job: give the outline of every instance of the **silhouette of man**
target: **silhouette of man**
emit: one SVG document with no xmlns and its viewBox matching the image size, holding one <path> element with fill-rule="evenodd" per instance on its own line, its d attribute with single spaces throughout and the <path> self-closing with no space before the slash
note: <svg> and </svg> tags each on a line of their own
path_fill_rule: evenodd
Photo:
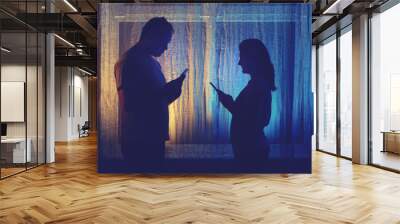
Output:
<svg viewBox="0 0 400 224">
<path fill-rule="evenodd" d="M 178 98 L 181 93 L 182 84 L 186 76 L 187 69 L 176 79 L 167 83 L 164 76 L 159 63 L 154 57 L 158 57 L 162 55 L 171 40 L 174 30 L 171 24 L 164 17 L 156 17 L 149 20 L 144 26 L 142 30 L 139 42 L 129 49 L 115 66 L 115 72 L 119 102 L 119 116 L 120 138 L 122 153 L 125 161 L 136 166 L 141 166 L 153 168 L 161 165 L 164 158 L 165 141 L 169 139 L 169 122 L 168 105 Z"/>
</svg>

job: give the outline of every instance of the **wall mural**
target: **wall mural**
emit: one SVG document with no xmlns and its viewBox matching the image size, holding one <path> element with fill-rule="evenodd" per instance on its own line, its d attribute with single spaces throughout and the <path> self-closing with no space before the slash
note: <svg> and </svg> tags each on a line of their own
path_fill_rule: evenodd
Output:
<svg viewBox="0 0 400 224">
<path fill-rule="evenodd" d="M 98 165 L 99 172 L 198 172 L 307 173 L 311 173 L 311 137 L 313 130 L 313 99 L 311 89 L 311 6 L 307 4 L 204 4 L 105 4 L 99 6 L 99 64 Z"/>
</svg>

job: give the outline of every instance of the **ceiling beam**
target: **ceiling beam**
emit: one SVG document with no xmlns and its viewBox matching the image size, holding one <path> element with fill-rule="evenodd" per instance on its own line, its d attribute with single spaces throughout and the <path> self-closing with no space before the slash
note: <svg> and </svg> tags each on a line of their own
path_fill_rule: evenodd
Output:
<svg viewBox="0 0 400 224">
<path fill-rule="evenodd" d="M 97 32 L 96 28 L 91 25 L 86 18 L 85 19 L 82 15 L 73 13 L 73 14 L 66 15 L 78 25 L 82 28 L 82 30 L 91 38 L 87 38 L 87 40 L 91 46 L 96 46 L 97 44 Z"/>
<path fill-rule="evenodd" d="M 55 56 L 55 65 L 58 66 L 74 66 L 87 67 L 96 72 L 97 62 L 96 58 L 89 56 Z"/>
<path fill-rule="evenodd" d="M 345 9 L 354 2 L 356 1 L 354 0 L 337 0 L 333 2 L 331 4 L 324 9 L 322 14 L 342 14 L 344 10 Z"/>
</svg>

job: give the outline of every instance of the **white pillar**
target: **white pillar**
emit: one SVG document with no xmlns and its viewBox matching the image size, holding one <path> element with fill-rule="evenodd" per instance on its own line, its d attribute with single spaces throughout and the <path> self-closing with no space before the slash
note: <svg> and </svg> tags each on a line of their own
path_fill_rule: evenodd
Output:
<svg viewBox="0 0 400 224">
<path fill-rule="evenodd" d="M 352 71 L 353 75 L 352 80 L 352 94 L 353 95 L 352 104 L 352 162 L 359 164 L 368 164 L 368 15 L 362 15 L 354 19 L 353 18 L 352 31 Z"/>
<path fill-rule="evenodd" d="M 46 163 L 50 163 L 55 162 L 55 147 L 54 143 L 55 123 L 55 47 L 54 34 L 50 33 L 46 37 Z M 47 12 L 54 12 L 54 7 L 51 1 L 47 1 L 46 8 L 47 6 Z"/>
</svg>

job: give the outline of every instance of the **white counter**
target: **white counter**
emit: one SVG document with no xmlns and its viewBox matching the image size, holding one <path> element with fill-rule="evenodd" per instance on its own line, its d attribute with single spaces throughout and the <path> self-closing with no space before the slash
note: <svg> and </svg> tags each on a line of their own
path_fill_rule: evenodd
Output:
<svg viewBox="0 0 400 224">
<path fill-rule="evenodd" d="M 12 149 L 12 162 L 15 163 L 20 163 L 31 162 L 31 156 L 32 158 L 31 149 L 32 142 L 30 138 L 27 138 L 27 142 L 26 153 L 25 152 L 25 138 L 7 138 L 5 139 L 1 139 L 2 149 L 2 151 L 9 150 L 10 150 L 9 147 L 13 148 Z"/>
</svg>

